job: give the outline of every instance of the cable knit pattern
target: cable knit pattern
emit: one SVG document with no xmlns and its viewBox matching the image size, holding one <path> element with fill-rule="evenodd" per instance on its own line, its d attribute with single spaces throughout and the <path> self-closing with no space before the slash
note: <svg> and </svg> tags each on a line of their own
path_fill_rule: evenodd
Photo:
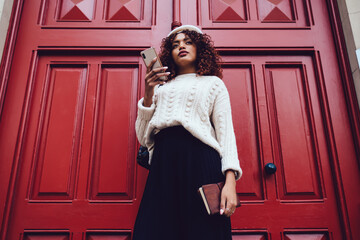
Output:
<svg viewBox="0 0 360 240">
<path fill-rule="evenodd" d="M 149 107 L 143 107 L 143 98 L 138 101 L 138 115 L 136 121 L 136 131 L 137 137 L 141 145 L 148 147 L 150 154 L 150 164 L 154 142 L 154 135 L 162 129 L 173 126 L 181 125 L 195 137 L 218 151 L 221 157 L 222 165 L 222 171 L 224 175 L 226 170 L 231 169 L 235 171 L 236 176 L 236 180 L 240 179 L 242 172 L 238 158 L 235 135 L 233 127 L 229 94 L 223 81 L 215 76 L 198 76 L 194 73 L 180 75 L 161 86 L 155 88 L 152 105 Z"/>
</svg>

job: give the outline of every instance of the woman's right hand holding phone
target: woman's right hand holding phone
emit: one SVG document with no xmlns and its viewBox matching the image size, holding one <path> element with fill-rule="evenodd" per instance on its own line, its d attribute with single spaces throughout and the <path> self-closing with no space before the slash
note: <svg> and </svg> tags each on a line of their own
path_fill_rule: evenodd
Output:
<svg viewBox="0 0 360 240">
<path fill-rule="evenodd" d="M 156 85 L 160 84 L 164 84 L 165 81 L 164 81 L 159 78 L 163 76 L 167 76 L 171 73 L 170 72 L 166 72 L 164 71 L 168 68 L 167 67 L 153 68 L 153 66 L 158 58 L 154 58 L 151 62 L 147 68 L 145 79 L 145 92 L 143 104 L 146 107 L 150 107 L 152 103 L 152 98 L 154 94 L 154 89 Z"/>
</svg>

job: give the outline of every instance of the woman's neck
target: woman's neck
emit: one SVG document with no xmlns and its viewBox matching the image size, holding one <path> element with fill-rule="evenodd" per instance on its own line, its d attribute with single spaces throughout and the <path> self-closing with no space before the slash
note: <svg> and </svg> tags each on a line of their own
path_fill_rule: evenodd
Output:
<svg viewBox="0 0 360 240">
<path fill-rule="evenodd" d="M 191 66 L 191 67 L 182 68 L 178 69 L 178 75 L 192 73 L 196 73 L 196 69 L 195 66 Z"/>
</svg>

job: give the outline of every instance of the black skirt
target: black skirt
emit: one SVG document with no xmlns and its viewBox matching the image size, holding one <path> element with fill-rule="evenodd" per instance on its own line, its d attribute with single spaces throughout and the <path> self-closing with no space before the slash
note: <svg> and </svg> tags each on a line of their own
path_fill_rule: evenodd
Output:
<svg viewBox="0 0 360 240">
<path fill-rule="evenodd" d="M 196 190 L 202 185 L 226 180 L 221 171 L 221 159 L 218 152 L 195 137 L 181 126 L 167 128 L 160 131 L 155 137 L 155 146 L 151 165 L 143 196 L 134 227 L 133 240 L 170 240 L 168 239 L 177 240 L 201 240 L 199 239 L 215 240 L 232 239 L 231 234 L 231 224 L 230 219 L 224 215 L 217 215 L 209 216 Z"/>
</svg>

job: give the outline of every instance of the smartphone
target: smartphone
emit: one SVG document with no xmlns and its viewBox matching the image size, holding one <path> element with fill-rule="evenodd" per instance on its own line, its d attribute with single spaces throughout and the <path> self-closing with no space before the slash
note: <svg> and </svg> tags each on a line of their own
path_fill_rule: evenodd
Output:
<svg viewBox="0 0 360 240">
<path fill-rule="evenodd" d="M 152 47 L 147 49 L 146 49 L 139 54 L 142 56 L 142 57 L 146 66 L 148 67 L 153 59 L 156 57 L 157 59 L 153 66 L 153 70 L 155 68 L 163 67 L 157 54 L 154 48 Z M 159 78 L 163 81 L 166 81 L 167 79 L 166 75 Z"/>
</svg>

